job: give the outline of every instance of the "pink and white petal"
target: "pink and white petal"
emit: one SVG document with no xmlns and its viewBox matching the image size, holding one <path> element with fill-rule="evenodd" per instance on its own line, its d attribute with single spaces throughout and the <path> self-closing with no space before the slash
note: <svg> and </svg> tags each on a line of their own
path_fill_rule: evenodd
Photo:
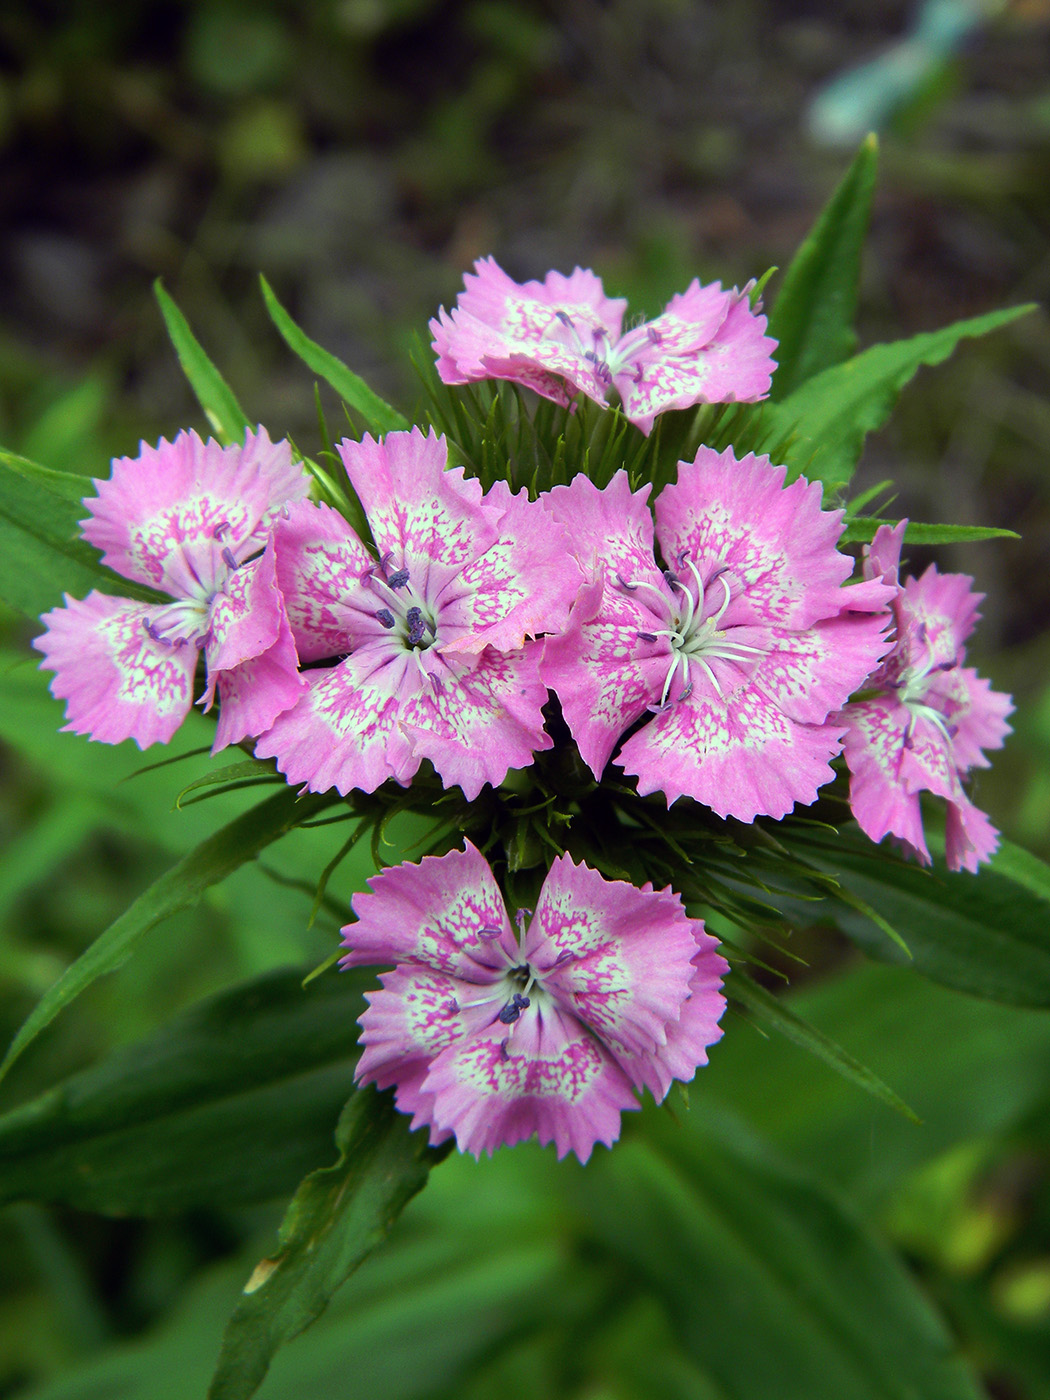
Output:
<svg viewBox="0 0 1050 1400">
<path fill-rule="evenodd" d="M 720 815 L 748 822 L 761 815 L 783 818 L 796 804 L 807 805 L 815 800 L 819 788 L 834 777 L 828 762 L 839 750 L 840 724 L 797 724 L 752 686 L 743 685 L 729 703 L 698 683 L 692 695 L 657 716 L 624 744 L 615 762 L 637 778 L 640 795 L 662 790 L 669 804 L 684 794 L 702 803 Z"/>
<path fill-rule="evenodd" d="M 778 342 L 765 335 L 766 318 L 751 312 L 747 298 L 730 293 L 735 298 L 710 342 L 678 351 L 669 347 L 688 338 L 688 327 L 670 323 L 667 348 L 659 342 L 634 357 L 632 362 L 614 374 L 614 382 L 621 398 L 625 415 L 644 433 L 649 434 L 656 416 L 667 411 L 685 409 L 701 403 L 756 402 L 768 394 L 775 365 L 772 354 Z M 663 316 L 651 325 L 659 332 Z"/>
<path fill-rule="evenodd" d="M 274 513 L 286 503 L 307 495 L 310 481 L 301 467 L 293 466 L 288 442 L 273 443 L 261 427 L 256 434 L 247 433 L 244 444 L 224 448 L 212 439 L 204 443 L 194 431 L 180 433 L 172 444 L 162 439 L 156 449 L 142 442 L 139 457 L 114 459 L 110 480 L 96 480 L 97 498 L 87 501 L 89 517 L 81 522 L 85 538 L 102 551 L 104 562 L 126 577 L 173 594 L 177 599 L 208 596 L 228 570 L 222 551 L 229 550 L 240 563 L 262 546 L 263 536 Z"/>
<path fill-rule="evenodd" d="M 407 568 L 414 591 L 431 602 L 465 565 L 482 555 L 498 538 L 499 509 L 483 503 L 481 483 L 465 476 L 463 467 L 447 468 L 447 442 L 432 431 L 426 437 L 416 427 L 410 432 L 393 432 L 378 441 L 367 435 L 358 443 L 345 438 L 337 448 L 368 519 L 373 538 L 381 556 L 391 555 L 391 569 Z"/>
<path fill-rule="evenodd" d="M 650 1055 L 639 1055 L 630 1060 L 620 1056 L 620 1063 L 638 1087 L 647 1087 L 659 1103 L 665 1097 L 674 1078 L 686 1084 L 693 1078 L 697 1069 L 708 1062 L 707 1049 L 721 1038 L 723 1030 L 719 1023 L 727 1003 L 721 989 L 722 980 L 728 972 L 728 964 L 717 951 L 717 941 L 702 931 L 702 922 L 695 921 L 697 949 L 692 962 L 693 970 L 687 999 L 683 1002 L 679 1018 L 666 1026 L 666 1043 L 657 1046 Z"/>
<path fill-rule="evenodd" d="M 486 858 L 466 839 L 463 851 L 454 850 L 441 857 L 424 857 L 419 863 L 390 867 L 368 880 L 369 890 L 355 894 L 351 902 L 357 921 L 341 929 L 343 944 L 349 949 L 340 962 L 342 968 L 388 962 L 426 968 L 482 986 L 493 982 L 518 961 L 518 950 L 502 896 Z M 477 997 L 467 996 L 461 1005 Z"/>
<path fill-rule="evenodd" d="M 686 915 L 680 897 L 669 888 L 656 892 L 648 883 L 640 889 L 624 881 L 608 880 L 585 864 L 576 865 L 567 854 L 555 860 L 544 882 L 524 945 L 525 961 L 543 976 L 543 984 L 561 1007 L 587 1025 L 618 1058 L 625 1054 L 648 1054 L 665 1041 L 667 1023 L 677 1020 L 689 990 L 696 944 L 693 923 Z"/>
<path fill-rule="evenodd" d="M 424 1091 L 433 1095 L 432 1122 L 438 1129 L 454 1133 L 460 1150 L 478 1155 L 537 1136 L 542 1146 L 554 1141 L 559 1159 L 571 1151 L 585 1164 L 596 1141 L 610 1146 L 619 1137 L 621 1112 L 639 1107 L 625 1074 L 593 1036 L 577 1023 L 549 1005 L 532 1009 L 510 1028 L 500 1024 L 460 1041 L 435 1058 L 423 1083 Z"/>
<path fill-rule="evenodd" d="M 56 673 L 50 687 L 52 695 L 67 702 L 64 730 L 86 735 L 97 741 L 114 744 L 130 738 L 142 749 L 152 744 L 168 742 L 191 708 L 198 651 L 190 642 L 174 648 L 148 636 L 145 625 L 168 610 L 163 606 L 144 605 L 93 591 L 82 601 L 65 594 L 66 603 L 41 617 L 48 629 L 31 644 L 45 656 L 42 665 Z"/>
<path fill-rule="evenodd" d="M 531 281 L 521 285 L 513 281 L 491 257 L 475 262 L 475 274 L 465 274 L 465 286 L 450 317 L 442 309 L 439 319 L 429 324 L 435 335 L 434 347 L 438 355 L 438 370 L 445 382 L 463 382 L 486 377 L 486 357 L 517 355 L 530 358 L 562 324 L 556 318 L 559 311 L 575 322 L 601 330 L 611 343 L 619 337 L 626 302 L 606 297 L 600 280 L 591 271 L 577 268 L 567 277 L 552 271 L 543 282 Z"/>
<path fill-rule="evenodd" d="M 619 350 L 644 333 L 651 340 L 650 329 L 656 332 L 653 349 L 660 353 L 678 355 L 697 350 L 709 344 L 719 333 L 733 304 L 739 300 L 740 294 L 734 289 L 723 289 L 719 282 L 703 285 L 695 278 L 685 292 L 673 295 L 662 314 L 624 337 Z"/>
<path fill-rule="evenodd" d="M 466 565 L 438 598 L 441 633 L 444 652 L 480 652 L 487 644 L 503 652 L 520 649 L 527 638 L 564 629 L 569 610 L 584 582 L 583 572 L 573 556 L 567 532 L 554 519 L 542 500 L 530 501 L 526 489 L 514 495 L 506 482 L 497 481 L 484 499 L 504 512 L 499 524 L 500 538 L 481 557 Z"/>
<path fill-rule="evenodd" d="M 657 536 L 665 558 L 670 562 L 686 556 L 706 581 L 715 569 L 723 569 L 733 597 L 722 624 L 725 628 L 744 623 L 772 624 L 801 630 L 816 621 L 837 615 L 846 603 L 841 587 L 852 571 L 852 561 L 835 547 L 842 530 L 842 511 L 823 512 L 821 486 L 801 478 L 784 487 L 785 469 L 751 453 L 738 461 L 730 448 L 720 454 L 702 446 L 693 462 L 679 464 L 678 480 L 663 489 L 656 503 Z"/>
<path fill-rule="evenodd" d="M 228 574 L 221 592 L 216 594 L 211 603 L 206 657 L 210 676 L 222 671 L 228 671 L 266 652 L 275 644 L 285 617 L 281 594 L 278 587 L 273 544 L 268 542 L 264 554 Z"/>
<path fill-rule="evenodd" d="M 978 609 L 984 595 L 972 591 L 973 577 L 955 573 L 941 574 L 932 563 L 919 578 L 909 577 L 902 587 L 899 606 L 913 630 L 920 633 L 926 659 L 936 665 L 962 661 L 964 646 L 980 615 Z"/>
<path fill-rule="evenodd" d="M 908 521 L 906 517 L 893 527 L 885 525 L 879 527 L 870 543 L 863 546 L 862 557 L 862 572 L 865 580 L 880 581 L 896 590 L 899 586 L 899 568 L 902 544 Z"/>
<path fill-rule="evenodd" d="M 791 718 L 802 723 L 823 723 L 831 712 L 843 707 L 852 693 L 863 686 L 892 644 L 885 635 L 886 616 L 859 614 L 837 617 L 816 624 L 802 632 L 776 627 L 766 629 L 768 652 L 751 673 L 750 682 Z M 761 629 L 738 628 L 729 630 L 726 641 L 731 643 L 740 632 L 742 642 Z"/>
<path fill-rule="evenodd" d="M 620 469 L 605 488 L 600 489 L 583 474 L 579 474 L 566 486 L 558 486 L 542 497 L 554 517 L 565 529 L 570 539 L 573 552 L 588 575 L 598 566 L 604 569 L 611 588 L 618 575 L 628 583 L 641 582 L 655 586 L 668 600 L 668 610 L 672 605 L 672 595 L 654 559 L 654 530 L 652 514 L 647 503 L 651 488 L 649 483 L 632 493 L 627 473 Z"/>
<path fill-rule="evenodd" d="M 419 682 L 406 652 L 379 644 L 366 644 L 335 668 L 304 672 L 305 690 L 295 706 L 278 717 L 271 729 L 256 742 L 257 757 L 274 757 L 291 784 L 304 783 L 311 791 L 322 792 L 334 787 L 344 795 L 354 788 L 370 793 L 389 778 L 406 785 L 420 764 L 398 722 L 403 693 Z"/>
<path fill-rule="evenodd" d="M 376 562 L 340 513 L 327 505 L 304 502 L 290 505 L 284 518 L 276 523 L 273 534 L 278 580 L 301 659 L 306 662 L 342 655 L 382 629 L 374 617 L 382 604 L 360 581 Z"/>
<path fill-rule="evenodd" d="M 359 1084 L 373 1083 L 382 1091 L 396 1084 L 399 1110 L 423 1117 L 412 1123 L 413 1129 L 429 1119 L 433 1098 L 420 1087 L 434 1058 L 459 1040 L 489 1025 L 499 1011 L 499 1000 L 494 998 L 489 1006 L 468 1006 L 485 992 L 477 985 L 426 967 L 398 968 L 379 977 L 384 989 L 365 994 L 368 1007 L 359 1019 L 362 1030 L 358 1043 L 364 1048 L 354 1074 Z"/>
<path fill-rule="evenodd" d="M 930 864 L 931 860 L 924 836 L 918 790 L 906 787 L 901 774 L 911 716 L 905 707 L 892 696 L 881 696 L 849 705 L 838 717 L 848 725 L 843 740 L 843 751 L 850 774 L 850 805 L 855 820 L 871 841 L 880 842 L 888 834 L 904 842 L 922 863 Z"/>
<path fill-rule="evenodd" d="M 986 816 L 961 792 L 956 799 L 947 803 L 945 838 L 946 844 L 946 858 L 949 869 L 956 871 L 964 869 L 975 874 L 980 864 L 991 859 L 999 845 L 999 833 Z"/>
<path fill-rule="evenodd" d="M 266 733 L 280 715 L 290 710 L 299 702 L 307 683 L 299 671 L 294 640 L 286 619 L 282 617 L 276 642 L 266 652 L 231 669 L 218 672 L 216 677 L 220 708 L 212 752 L 216 753 L 228 745 Z"/>
<path fill-rule="evenodd" d="M 621 735 L 659 699 L 671 663 L 667 639 L 650 642 L 638 637 L 661 623 L 650 614 L 646 615 L 638 599 L 615 592 L 609 595 L 601 578 L 582 589 L 563 634 L 545 639 L 541 671 L 545 684 L 554 690 L 582 758 L 596 778 L 600 777 Z M 599 615 L 591 621 L 597 606 Z"/>
<path fill-rule="evenodd" d="M 548 693 L 539 676 L 538 644 L 531 644 L 519 652 L 502 653 L 489 648 L 465 665 L 466 658 L 447 663 L 434 650 L 418 653 L 431 679 L 402 704 L 399 723 L 412 742 L 415 759 L 429 758 L 446 786 L 459 785 L 468 799 L 473 801 L 487 782 L 498 787 L 510 769 L 530 766 L 536 753 L 550 748 L 553 742 L 545 732 L 542 712 Z"/>
<path fill-rule="evenodd" d="M 1000 748 L 1012 729 L 1005 719 L 1014 709 L 1011 697 L 1005 693 L 992 691 L 990 681 L 981 677 L 971 668 L 958 667 L 931 677 L 925 697 L 928 703 L 943 711 L 953 732 L 952 750 L 955 765 L 963 774 L 973 767 L 987 767 L 989 763 L 982 750 Z"/>
</svg>

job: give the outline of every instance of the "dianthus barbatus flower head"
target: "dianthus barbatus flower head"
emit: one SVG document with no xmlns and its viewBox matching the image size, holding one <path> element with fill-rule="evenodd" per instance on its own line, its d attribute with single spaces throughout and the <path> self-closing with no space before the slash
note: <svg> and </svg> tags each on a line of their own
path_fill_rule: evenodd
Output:
<svg viewBox="0 0 1050 1400">
<path fill-rule="evenodd" d="M 865 557 L 865 574 L 894 586 L 895 646 L 865 687 L 878 693 L 847 706 L 839 717 L 848 725 L 843 748 L 851 776 L 850 803 L 858 824 L 874 842 L 892 834 L 924 865 L 931 861 L 923 830 L 919 793 L 926 791 L 947 800 L 946 858 L 950 869 L 975 871 L 998 847 L 998 832 L 964 792 L 963 781 L 972 766 L 988 767 L 983 750 L 1001 747 L 1010 728 L 1005 718 L 1014 708 L 1008 695 L 990 690 L 990 683 L 965 666 L 965 643 L 975 624 L 982 595 L 972 592 L 970 576 L 940 573 L 933 564 L 920 577 L 898 582 L 899 557 L 907 520 L 894 528 L 880 527 Z"/>
<path fill-rule="evenodd" d="M 477 1155 L 537 1135 L 542 1144 L 554 1141 L 559 1158 L 571 1150 L 585 1163 L 597 1141 L 610 1145 L 618 1137 L 621 1111 L 639 1107 L 634 1091 L 645 1087 L 662 1100 L 673 1079 L 689 1080 L 721 1033 L 718 1022 L 726 1004 L 719 988 L 727 967 L 701 921 L 688 918 L 677 894 L 610 880 L 565 855 L 553 862 L 533 912 L 518 909 L 513 925 L 486 858 L 467 841 L 463 851 L 390 869 L 368 881 L 372 890 L 352 899 L 357 922 L 343 928 L 344 967 L 393 962 L 361 1018 L 363 1051 L 356 1078 L 383 1088 L 396 1085 L 398 1108 L 413 1115 L 413 1127 L 429 1125 L 432 1143 L 454 1136 L 460 1149 Z"/>
<path fill-rule="evenodd" d="M 662 315 L 622 334 L 625 300 L 607 298 L 595 273 L 578 268 L 568 277 L 553 271 L 541 282 L 516 283 L 490 258 L 477 261 L 451 315 L 443 309 L 430 324 L 439 375 L 447 383 L 463 383 L 490 378 L 509 379 L 567 406 L 578 391 L 603 404 L 615 391 L 629 420 L 648 435 L 658 414 L 703 403 L 752 402 L 766 397 L 775 365 L 771 357 L 776 341 L 765 335 L 766 319 L 752 310 L 747 291 L 725 290 L 717 283 L 702 287 L 696 279 L 685 292 L 672 298 Z"/>
<path fill-rule="evenodd" d="M 190 431 L 151 447 L 142 442 L 139 457 L 115 459 L 110 479 L 97 481 L 98 497 L 85 501 L 90 516 L 81 522 L 85 539 L 102 551 L 103 562 L 123 577 L 170 595 L 170 603 L 146 604 L 93 591 L 83 601 L 72 599 L 42 617 L 48 630 L 33 643 L 55 674 L 51 692 L 67 702 L 67 729 L 112 744 L 132 737 L 141 748 L 169 740 L 190 709 L 198 658 L 203 651 L 207 667 L 206 705 L 219 693 L 220 709 L 214 751 L 264 730 L 299 697 L 298 660 L 278 589 L 269 531 L 281 509 L 308 494 L 310 477 L 293 462 L 288 442 L 273 443 L 261 427 L 240 445 L 223 447 Z"/>
<path fill-rule="evenodd" d="M 499 482 L 487 493 L 460 468 L 448 468 L 445 439 L 416 430 L 340 444 L 341 457 L 368 519 L 379 557 L 372 555 L 337 511 L 307 503 L 292 507 L 275 532 L 278 574 L 299 652 L 305 662 L 344 657 L 337 665 L 304 672 L 305 691 L 295 708 L 280 716 L 255 752 L 275 757 L 289 780 L 317 790 L 373 790 L 388 778 L 406 784 L 426 757 L 448 785 L 457 784 L 473 799 L 485 782 L 500 783 L 510 768 L 531 764 L 534 752 L 550 747 L 541 712 L 547 696 L 539 675 L 539 649 L 526 638 L 562 627 L 583 577 L 563 534 L 545 506 Z"/>
<path fill-rule="evenodd" d="M 654 559 L 654 528 L 645 488 L 633 494 L 623 471 L 602 491 L 582 475 L 549 493 L 552 511 L 565 525 L 591 582 L 580 593 L 565 633 L 546 641 L 543 677 L 556 693 L 584 761 L 598 777 L 625 732 L 640 720 L 645 723 L 622 744 L 616 762 L 638 779 L 638 792 L 693 797 L 726 818 L 783 817 L 796 803 L 809 804 L 832 775 L 828 761 L 838 752 L 843 725 L 827 718 L 869 674 L 887 648 L 885 607 L 893 591 L 878 581 L 843 587 L 853 562 L 836 549 L 842 513 L 821 510 L 821 488 L 800 478 L 785 487 L 785 469 L 760 458 L 702 448 L 656 500 L 656 533 L 666 569 Z"/>
</svg>

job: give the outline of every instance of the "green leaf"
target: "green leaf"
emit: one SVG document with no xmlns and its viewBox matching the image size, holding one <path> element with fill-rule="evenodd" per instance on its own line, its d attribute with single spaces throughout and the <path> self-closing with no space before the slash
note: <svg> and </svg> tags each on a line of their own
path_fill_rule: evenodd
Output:
<svg viewBox="0 0 1050 1400">
<path fill-rule="evenodd" d="M 843 1077 L 795 1045 L 771 1042 L 758 1025 L 731 1025 L 690 1088 L 692 1111 L 682 1125 L 687 1132 L 694 1117 L 702 1123 L 712 1102 L 743 1114 L 764 1137 L 807 1169 L 837 1184 L 877 1215 L 882 1202 L 910 1172 L 961 1142 L 1010 1132 L 1043 1097 L 1050 1078 L 1050 1017 L 1042 1010 L 1024 1009 L 983 1001 L 937 985 L 906 968 L 859 961 L 829 979 L 788 993 L 787 1005 L 890 1082 L 922 1119 L 921 1130 L 900 1115 L 885 1113 Z"/>
<path fill-rule="evenodd" d="M 276 772 L 273 761 L 246 759 L 201 776 L 188 784 L 177 794 L 174 804 L 176 811 L 184 805 L 183 800 L 188 794 L 199 789 L 212 787 L 236 782 L 243 779 L 271 779 L 277 782 L 284 782 L 283 776 Z"/>
<path fill-rule="evenodd" d="M 841 884 L 880 913 L 906 940 L 916 970 L 941 983 L 975 995 L 1020 1006 L 1050 1007 L 1050 901 L 1044 884 L 1049 878 L 1040 862 L 1013 847 L 975 875 L 949 872 L 939 857 L 931 871 L 897 859 L 852 831 L 845 831 L 837 841 L 822 841 L 796 832 L 793 843 L 806 850 L 813 863 L 835 875 Z M 841 904 L 832 915 L 845 934 L 873 957 L 893 963 L 903 960 L 899 950 L 873 922 L 855 910 Z"/>
<path fill-rule="evenodd" d="M 887 420 L 899 393 L 922 365 L 935 365 L 947 359 L 961 339 L 986 335 L 1034 309 L 1030 304 L 990 313 L 904 340 L 876 346 L 819 373 L 778 403 L 763 405 L 761 412 L 762 435 L 758 450 L 767 450 L 790 468 L 789 476 L 801 474 L 824 481 L 827 494 L 834 494 L 851 479 L 868 433 L 880 427 Z"/>
<path fill-rule="evenodd" d="M 302 990 L 302 970 L 283 970 L 262 976 L 197 1005 L 141 1041 L 124 1048 L 0 1119 L 0 1201 L 27 1199 L 62 1202 L 82 1210 L 138 1215 L 266 1200 L 293 1190 L 303 1175 L 331 1157 L 332 1130 L 348 1093 L 356 1050 L 356 1019 L 364 1005 L 360 990 L 373 974 L 329 976 Z"/>
<path fill-rule="evenodd" d="M 733 970 L 726 982 L 725 990 L 727 997 L 745 1007 L 759 1020 L 773 1027 L 793 1043 L 815 1055 L 847 1079 L 914 1123 L 919 1125 L 920 1119 L 897 1094 L 874 1073 L 833 1040 L 794 1012 L 785 1002 L 770 993 L 738 970 Z"/>
<path fill-rule="evenodd" d="M 650 1289 L 662 1301 L 682 1347 L 729 1396 L 784 1400 L 978 1400 L 978 1387 L 945 1330 L 902 1265 L 841 1200 L 813 1180 L 763 1149 L 729 1115 L 707 1110 L 679 1128 L 666 1114 L 653 1113 L 644 1142 L 634 1138 L 594 1162 L 578 1195 L 598 1243 L 620 1261 L 624 1276 Z"/>
<path fill-rule="evenodd" d="M 119 968 L 130 956 L 139 939 L 169 915 L 195 902 L 203 893 L 303 820 L 332 803 L 330 795 L 307 795 L 301 798 L 295 790 L 285 789 L 232 821 L 201 843 L 156 881 L 60 976 L 20 1028 L 0 1065 L 0 1077 L 58 1013 L 100 976 Z"/>
<path fill-rule="evenodd" d="M 919 545 L 934 545 L 987 540 L 997 538 L 1021 538 L 1015 531 L 1001 528 L 928 523 L 909 521 L 905 531 L 904 542 Z M 870 542 L 879 528 L 885 525 L 892 527 L 900 522 L 885 518 L 856 516 L 847 521 L 838 543 Z"/>
<path fill-rule="evenodd" d="M 60 602 L 64 591 L 82 597 L 93 589 L 148 601 L 157 600 L 161 596 L 126 580 L 101 564 L 98 552 L 80 538 L 79 523 L 85 513 L 82 499 L 91 484 L 89 479 L 51 471 L 10 453 L 0 451 L 0 600 L 32 619 Z"/>
<path fill-rule="evenodd" d="M 789 266 L 769 320 L 769 334 L 778 339 L 777 362 L 771 393 L 773 400 L 782 400 L 807 380 L 853 354 L 857 346 L 854 325 L 863 246 L 866 236 L 877 169 L 878 147 L 874 133 L 865 138 L 855 159 Z"/>
<path fill-rule="evenodd" d="M 181 366 L 207 418 L 220 442 L 226 445 L 243 442 L 246 433 L 252 426 L 239 405 L 233 392 L 194 336 L 184 316 L 163 287 L 161 279 L 154 282 L 154 291 Z"/>
<path fill-rule="evenodd" d="M 407 1119 L 395 1109 L 392 1093 L 381 1095 L 371 1088 L 353 1093 L 340 1119 L 335 1138 L 340 1155 L 336 1165 L 313 1172 L 300 1186 L 281 1225 L 277 1255 L 260 1262 L 245 1287 L 243 1297 L 230 1319 L 208 1400 L 247 1400 L 262 1382 L 276 1349 L 308 1327 L 324 1310 L 335 1291 L 383 1239 L 401 1210 L 426 1182 L 430 1170 L 448 1151 L 429 1149 L 425 1132 L 410 1133 Z"/>
<path fill-rule="evenodd" d="M 382 434 L 411 427 L 408 420 L 371 390 L 367 384 L 336 357 L 305 335 L 280 304 L 265 278 L 260 277 L 262 292 L 269 312 L 278 330 L 291 349 L 316 373 L 326 380 L 348 406 L 361 416 L 372 431 Z"/>
</svg>

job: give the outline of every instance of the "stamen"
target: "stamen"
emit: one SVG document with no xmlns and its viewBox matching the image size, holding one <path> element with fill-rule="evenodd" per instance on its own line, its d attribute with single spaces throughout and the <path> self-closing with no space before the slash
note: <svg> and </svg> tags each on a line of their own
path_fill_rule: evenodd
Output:
<svg viewBox="0 0 1050 1400">
<path fill-rule="evenodd" d="M 235 570 L 239 567 L 237 560 L 228 546 L 224 546 L 221 552 L 221 557 L 231 571 Z"/>
<path fill-rule="evenodd" d="M 212 532 L 212 537 L 217 540 L 221 541 L 223 534 L 230 529 L 230 525 L 228 521 L 224 520 L 218 523 L 214 528 Z"/>
<path fill-rule="evenodd" d="M 423 640 L 426 631 L 421 608 L 417 606 L 409 607 L 406 617 L 408 628 L 407 640 L 411 646 L 418 646 Z"/>
<path fill-rule="evenodd" d="M 658 639 L 657 634 L 649 632 L 638 631 L 636 635 L 641 640 L 648 642 L 656 642 Z"/>
<path fill-rule="evenodd" d="M 520 993 L 515 992 L 511 1000 L 499 1011 L 497 1019 L 503 1024 L 510 1025 L 517 1021 L 522 1011 L 530 1006 L 530 999 Z"/>
<path fill-rule="evenodd" d="M 386 582 L 388 587 L 395 590 L 406 586 L 409 581 L 409 572 L 407 568 L 402 568 L 395 571 L 387 577 Z"/>
<path fill-rule="evenodd" d="M 485 926 L 477 930 L 478 936 L 487 940 L 489 940 L 500 937 L 502 930 L 498 928 Z"/>
<path fill-rule="evenodd" d="M 383 627 L 390 629 L 394 627 L 395 623 L 395 619 L 392 613 L 387 609 L 380 609 L 374 613 L 374 617 L 380 622 Z"/>
</svg>

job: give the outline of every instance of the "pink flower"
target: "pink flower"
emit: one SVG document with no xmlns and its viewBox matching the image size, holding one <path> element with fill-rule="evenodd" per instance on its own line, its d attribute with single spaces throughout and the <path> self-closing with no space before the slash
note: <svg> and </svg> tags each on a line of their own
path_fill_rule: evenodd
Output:
<svg viewBox="0 0 1050 1400">
<path fill-rule="evenodd" d="M 125 578 L 170 595 L 171 603 L 146 604 L 93 591 L 82 601 L 69 598 L 42 618 L 48 630 L 33 642 L 55 674 L 50 690 L 67 704 L 67 729 L 110 744 L 132 737 L 141 748 L 169 740 L 190 709 L 198 658 L 203 651 L 207 666 L 206 707 L 218 692 L 221 704 L 214 751 L 265 729 L 299 697 L 298 661 L 277 585 L 269 529 L 281 508 L 309 492 L 309 478 L 292 460 L 288 442 L 272 443 L 263 428 L 246 434 L 244 445 L 225 447 L 187 431 L 153 449 L 142 443 L 139 457 L 115 459 L 110 480 L 96 482 L 98 497 L 85 501 L 90 515 L 82 524 L 85 539 L 102 551 L 103 562 Z"/>
<path fill-rule="evenodd" d="M 981 596 L 971 591 L 972 577 L 939 573 L 933 564 L 919 577 L 898 584 L 897 571 L 906 520 L 894 529 L 881 526 L 865 556 L 865 576 L 881 578 L 894 588 L 895 647 L 868 683 L 878 694 L 847 706 L 839 717 L 848 725 L 843 748 L 851 776 L 850 799 L 855 820 L 874 842 L 892 834 L 924 865 L 931 862 L 924 836 L 919 795 L 924 790 L 947 800 L 946 855 L 949 869 L 974 871 L 997 850 L 998 832 L 965 794 L 962 783 L 972 766 L 988 767 L 982 750 L 1001 747 L 1010 728 L 1005 719 L 1014 709 L 1009 696 L 995 691 L 973 669 L 964 667 L 965 641 L 976 623 Z"/>
<path fill-rule="evenodd" d="M 434 1144 L 455 1135 L 459 1149 L 476 1155 L 538 1135 L 541 1143 L 555 1142 L 559 1158 L 571 1150 L 585 1163 L 598 1140 L 610 1145 L 618 1137 L 621 1111 L 639 1107 L 633 1090 L 647 1087 L 661 1100 L 675 1077 L 687 1081 L 707 1058 L 706 1048 L 722 1035 L 718 1023 L 725 1005 L 719 984 L 728 967 L 700 921 L 688 918 L 676 893 L 609 880 L 565 855 L 555 860 L 541 890 L 535 912 L 517 910 L 514 930 L 488 862 L 469 841 L 463 851 L 383 871 L 352 902 L 358 921 L 341 930 L 348 951 L 341 966 L 394 962 L 361 1018 L 363 1053 L 355 1077 L 383 1088 L 396 1084 L 398 1108 L 414 1115 L 412 1127 L 428 1124 Z"/>
<path fill-rule="evenodd" d="M 578 268 L 568 277 L 551 271 L 543 282 L 514 283 L 490 258 L 477 261 L 451 315 L 443 310 L 430 323 L 439 374 L 446 383 L 463 383 L 490 378 L 509 379 L 566 406 L 579 391 L 601 404 L 615 390 L 627 417 L 648 435 L 657 414 L 702 403 L 754 402 L 767 396 L 774 366 L 771 354 L 777 342 L 764 334 L 767 319 L 752 312 L 747 293 L 693 282 L 685 293 L 674 296 L 660 317 L 621 334 L 625 300 L 607 298 L 595 273 Z"/>
<path fill-rule="evenodd" d="M 278 574 L 300 655 L 306 662 L 343 655 L 340 665 L 306 671 L 303 697 L 256 746 L 256 754 L 275 756 L 289 780 L 312 788 L 372 791 L 388 778 L 405 784 L 428 758 L 447 785 L 458 784 L 473 799 L 486 781 L 498 785 L 510 769 L 531 764 L 534 751 L 550 747 L 541 712 L 548 695 L 539 675 L 539 651 L 526 637 L 562 626 L 582 579 L 562 532 L 543 505 L 499 482 L 487 493 L 460 468 L 448 468 L 445 440 L 416 430 L 340 444 L 339 452 L 365 511 L 381 558 L 377 561 L 336 511 L 306 503 L 292 508 L 275 532 Z"/>
<path fill-rule="evenodd" d="M 751 454 L 743 459 L 702 447 L 693 463 L 680 463 L 677 483 L 664 488 L 656 503 L 656 535 L 667 571 L 654 558 L 654 523 L 646 502 L 648 486 L 633 494 L 623 471 L 602 491 L 582 475 L 550 493 L 551 509 L 567 528 L 592 582 L 582 590 L 563 635 L 546 640 L 543 676 L 557 695 L 581 755 L 597 778 L 626 730 L 645 720 L 620 747 L 617 763 L 637 778 L 639 793 L 664 792 L 669 803 L 686 794 L 726 817 L 784 816 L 795 803 L 809 804 L 832 775 L 828 760 L 838 753 L 843 724 L 828 718 L 867 677 L 885 650 L 884 617 L 872 616 L 892 596 L 888 586 L 871 582 L 843 588 L 853 563 L 834 547 L 841 530 L 841 513 L 820 510 L 821 486 L 799 479 L 785 487 L 785 470 Z"/>
</svg>

